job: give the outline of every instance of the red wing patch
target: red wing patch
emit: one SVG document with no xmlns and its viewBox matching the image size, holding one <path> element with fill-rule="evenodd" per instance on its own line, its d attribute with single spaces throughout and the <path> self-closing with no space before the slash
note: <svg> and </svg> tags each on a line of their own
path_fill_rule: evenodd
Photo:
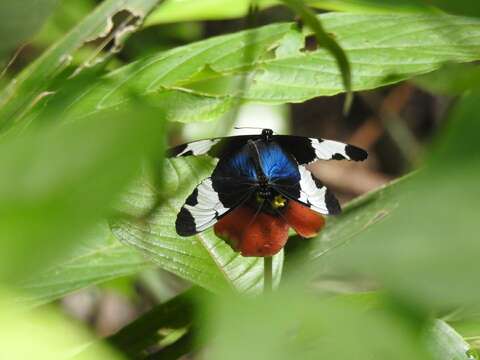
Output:
<svg viewBox="0 0 480 360">
<path fill-rule="evenodd" d="M 284 216 L 290 226 L 301 236 L 306 238 L 310 238 L 316 236 L 319 232 L 325 225 L 325 221 L 324 217 L 320 214 L 315 212 L 309 208 L 300 204 L 295 201 L 289 201 L 285 213 L 284 211 Z"/>
<path fill-rule="evenodd" d="M 227 242 L 235 251 L 239 251 L 244 256 L 272 256 L 279 252 L 284 246 L 288 239 L 288 230 L 289 226 L 282 217 L 278 217 L 262 212 L 257 214 L 254 210 L 246 206 L 242 206 L 234 210 L 216 223 L 214 227 L 215 234 Z"/>
</svg>

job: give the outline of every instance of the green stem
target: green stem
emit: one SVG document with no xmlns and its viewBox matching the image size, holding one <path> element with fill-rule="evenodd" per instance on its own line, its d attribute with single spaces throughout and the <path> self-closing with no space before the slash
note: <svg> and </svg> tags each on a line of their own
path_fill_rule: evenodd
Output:
<svg viewBox="0 0 480 360">
<path fill-rule="evenodd" d="M 267 293 L 271 292 L 273 288 L 272 283 L 272 257 L 264 257 L 264 293 Z"/>
</svg>

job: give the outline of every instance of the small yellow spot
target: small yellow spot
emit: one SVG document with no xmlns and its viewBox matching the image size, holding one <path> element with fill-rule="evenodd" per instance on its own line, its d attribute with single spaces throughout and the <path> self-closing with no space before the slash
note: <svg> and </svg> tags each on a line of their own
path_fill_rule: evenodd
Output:
<svg viewBox="0 0 480 360">
<path fill-rule="evenodd" d="M 272 206 L 275 208 L 280 208 L 285 206 L 286 204 L 286 200 L 283 196 L 279 195 L 275 196 L 275 197 L 272 202 Z"/>
</svg>

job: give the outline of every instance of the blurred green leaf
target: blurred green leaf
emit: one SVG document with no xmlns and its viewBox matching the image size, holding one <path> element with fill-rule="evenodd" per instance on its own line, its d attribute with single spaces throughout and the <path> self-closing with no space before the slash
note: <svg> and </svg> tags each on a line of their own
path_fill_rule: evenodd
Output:
<svg viewBox="0 0 480 360">
<path fill-rule="evenodd" d="M 341 217 L 316 240 L 320 243 L 314 253 L 317 258 L 317 265 L 322 263 L 326 266 L 336 266 L 340 264 L 351 271 L 364 273 L 377 280 L 397 296 L 426 310 L 450 308 L 454 306 L 475 304 L 480 297 L 477 285 L 479 243 L 477 239 L 477 218 L 480 195 L 477 184 L 480 171 L 480 154 L 478 146 L 478 135 L 480 131 L 478 119 L 478 100 L 480 92 L 477 88 L 464 96 L 453 111 L 449 125 L 432 153 L 428 166 L 417 175 L 392 187 L 388 187 L 367 196 L 348 207 L 345 215 Z M 325 257 L 321 247 L 326 247 L 331 257 Z M 332 251 L 336 244 L 339 251 Z"/>
<path fill-rule="evenodd" d="M 30 306 L 34 306 L 49 302 L 76 290 L 113 279 L 137 273 L 153 265 L 144 256 L 118 241 L 111 233 L 110 229 L 106 226 L 99 226 L 94 232 L 75 244 L 73 251 L 65 255 L 46 271 L 31 274 L 30 279 L 20 284 L 20 288 L 25 294 L 17 300 Z"/>
<path fill-rule="evenodd" d="M 112 231 L 121 241 L 135 247 L 162 268 L 207 289 L 218 292 L 229 288 L 242 292 L 260 292 L 263 288 L 263 258 L 246 258 L 236 253 L 222 240 L 216 237 L 211 229 L 191 237 L 179 237 L 176 233 L 174 224 L 177 214 L 187 197 L 198 183 L 210 174 L 212 167 L 211 163 L 203 159 L 181 158 L 166 161 L 167 168 L 164 172 L 164 189 L 160 195 L 162 199 L 160 205 L 146 222 L 121 220 L 112 223 Z M 125 213 L 137 217 L 151 209 L 157 199 L 158 195 L 150 177 L 146 176 L 124 197 L 122 209 Z M 283 252 L 275 256 L 274 267 L 274 277 L 276 284 L 280 281 L 283 259 Z"/>
<path fill-rule="evenodd" d="M 198 288 L 193 288 L 162 304 L 156 306 L 122 329 L 108 338 L 107 342 L 130 357 L 135 358 L 142 358 L 148 348 L 162 341 L 165 341 L 172 332 L 190 328 L 194 320 L 198 320 L 197 315 L 199 297 L 204 298 L 209 294 Z M 184 353 L 188 352 L 188 348 L 184 348 Z"/>
<path fill-rule="evenodd" d="M 467 16 L 478 16 L 480 7 L 475 1 L 465 0 L 458 1 L 448 0 L 334 0 L 303 0 L 306 5 L 320 9 L 349 12 L 368 13 L 435 13 L 439 14 L 442 10 Z M 145 22 L 145 26 L 174 22 L 202 20 L 219 20 L 229 18 L 237 18 L 245 16 L 251 0 L 167 0 L 150 15 Z M 261 9 L 281 4 L 283 0 L 256 0 Z"/>
<path fill-rule="evenodd" d="M 458 14 L 468 16 L 480 16 L 480 4 L 478 1 L 462 0 L 429 0 L 428 3 L 437 7 L 447 12 L 454 14 Z"/>
<path fill-rule="evenodd" d="M 26 311 L 21 307 L 15 306 L 13 302 L 14 295 L 2 292 L 0 299 L 0 340 L 0 359 L 18 360 L 33 359 L 40 360 L 69 359 L 85 346 L 93 341 L 93 337 L 79 325 L 74 323 L 52 308 L 44 308 L 33 311 Z M 124 359 L 124 357 L 108 348 L 103 344 L 98 342 L 91 345 L 93 350 L 87 355 L 80 354 L 74 358 L 78 360 L 87 359 L 91 360 Z"/>
<path fill-rule="evenodd" d="M 57 0 L 25 0 L 21 1 L 4 1 L 0 2 L 0 40 L 0 59 L 4 57 L 17 46 L 31 37 L 37 32 L 54 9 L 57 4 Z"/>
<path fill-rule="evenodd" d="M 245 16 L 248 12 L 251 0 L 166 0 L 154 11 L 148 16 L 145 22 L 145 26 L 174 22 L 202 20 L 219 20 L 231 18 L 236 18 Z M 280 4 L 279 0 L 257 0 L 259 7 L 264 8 L 276 4 Z"/>
<path fill-rule="evenodd" d="M 2 174 L 0 181 L 0 278 L 14 284 L 18 279 L 30 274 L 50 261 L 87 235 L 86 231 L 111 212 L 111 206 L 132 179 L 138 175 L 142 159 L 156 149 L 162 151 L 164 121 L 157 109 L 153 117 L 147 104 L 142 102 L 142 106 L 122 113 L 112 111 L 78 123 L 59 126 L 46 126 L 13 138 L 4 138 L 0 145 L 0 167 Z M 134 115 L 136 121 L 130 121 Z"/>
<path fill-rule="evenodd" d="M 436 320 L 427 339 L 429 347 L 435 360 L 474 360 L 478 358 L 475 352 L 465 340 L 452 327 L 442 320 Z"/>
<path fill-rule="evenodd" d="M 107 79 L 113 81 L 114 86 L 107 86 L 103 83 L 91 86 L 71 108 L 73 115 L 80 116 L 94 112 L 98 109 L 116 106 L 126 101 L 125 87 L 132 87 L 140 93 L 150 96 L 168 111 L 167 115 L 170 120 L 187 122 L 214 119 L 231 109 L 237 98 L 260 103 L 272 103 L 299 102 L 319 96 L 337 94 L 344 90 L 341 74 L 332 55 L 324 49 L 302 51 L 306 34 L 296 37 L 298 45 L 292 46 L 292 35 L 300 34 L 293 24 L 276 24 L 256 29 L 253 33 L 243 32 L 212 38 L 150 57 L 123 67 L 107 75 Z M 466 62 L 480 59 L 480 20 L 451 16 L 421 15 L 376 15 L 326 14 L 319 16 L 326 29 L 344 49 L 351 63 L 353 90 L 365 90 L 401 81 L 422 73 L 433 71 L 446 62 Z M 251 61 L 246 63 L 243 53 L 248 48 L 252 52 Z M 239 85 L 246 74 L 245 91 L 239 91 Z M 275 49 L 282 49 L 280 57 Z M 291 46 L 281 46 L 287 41 Z"/>
<path fill-rule="evenodd" d="M 50 18 L 46 22 L 39 33 L 34 37 L 33 42 L 35 45 L 48 46 L 62 37 L 93 10 L 95 6 L 95 0 L 77 0 L 75 1 L 60 1 L 60 2 Z"/>
<path fill-rule="evenodd" d="M 450 95 L 450 96 L 459 95 L 480 83 L 480 66 L 473 64 L 448 64 L 434 72 L 420 76 L 414 79 L 414 83 L 422 88 L 435 94 Z"/>
<path fill-rule="evenodd" d="M 19 119 L 43 97 L 47 95 L 52 82 L 69 64 L 76 51 L 80 49 L 84 44 L 107 35 L 111 29 L 113 16 L 123 10 L 127 10 L 142 20 L 157 4 L 159 0 L 132 0 L 127 2 L 122 0 L 105 0 L 96 9 L 62 38 L 20 73 L 0 94 L 0 129 L 4 129 Z M 27 10 L 34 15 L 36 11 Z"/>
<path fill-rule="evenodd" d="M 279 291 L 269 296 L 251 298 L 229 297 L 218 300 L 209 305 L 205 317 L 208 322 L 207 327 L 200 332 L 201 339 L 214 339 L 208 348 L 208 359 L 276 359 L 333 359 L 337 360 L 396 359 L 423 360 L 430 359 L 421 341 L 416 335 L 415 328 L 398 314 L 385 309 L 381 311 L 365 311 L 364 306 L 355 302 L 335 301 L 335 299 L 321 299 L 296 291 Z"/>
<path fill-rule="evenodd" d="M 242 17 L 246 15 L 251 1 L 249 0 L 166 0 L 154 11 L 148 16 L 145 22 L 145 26 L 155 25 L 174 22 L 204 20 L 217 20 Z M 355 12 L 389 13 L 396 12 L 419 13 L 432 13 L 439 12 L 433 6 L 419 0 L 304 0 L 305 5 L 322 9 L 338 11 Z M 260 9 L 282 4 L 282 0 L 256 0 Z"/>
<path fill-rule="evenodd" d="M 440 10 L 454 14 L 469 16 L 480 16 L 480 5 L 477 1 L 465 0 L 311 0 L 312 5 L 329 10 L 344 11 L 354 11 L 363 12 L 367 11 L 376 12 L 389 12 L 393 11 L 410 12 L 440 12 Z"/>
<path fill-rule="evenodd" d="M 309 0 L 308 3 L 312 6 L 328 10 L 354 12 L 371 12 L 376 13 L 383 12 L 387 13 L 396 12 L 403 12 L 410 13 L 423 12 L 428 13 L 435 12 L 435 8 L 425 1 L 419 0 Z"/>
</svg>

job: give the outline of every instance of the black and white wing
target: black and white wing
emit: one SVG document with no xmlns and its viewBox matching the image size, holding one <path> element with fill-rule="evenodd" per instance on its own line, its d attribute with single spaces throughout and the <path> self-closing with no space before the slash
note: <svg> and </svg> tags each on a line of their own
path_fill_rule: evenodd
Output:
<svg viewBox="0 0 480 360">
<path fill-rule="evenodd" d="M 213 225 L 230 211 L 248 199 L 249 191 L 232 193 L 231 196 L 220 195 L 216 190 L 211 178 L 206 178 L 196 187 L 187 199 L 177 215 L 176 224 L 176 231 L 181 236 L 190 236 L 205 230 Z"/>
<path fill-rule="evenodd" d="M 300 176 L 300 181 L 295 184 L 274 185 L 274 188 L 280 193 L 291 200 L 296 201 L 304 205 L 321 214 L 330 215 L 340 214 L 341 210 L 339 203 L 331 191 L 318 181 L 304 165 L 299 165 L 298 168 Z"/>
<path fill-rule="evenodd" d="M 317 138 L 310 138 L 298 136 L 282 135 L 274 135 L 273 137 L 274 141 L 278 142 L 283 149 L 293 155 L 300 165 L 312 163 L 317 160 L 345 160 L 362 161 L 366 159 L 368 155 L 366 151 L 356 146 L 336 141 Z"/>
<path fill-rule="evenodd" d="M 200 140 L 188 143 L 182 144 L 172 148 L 167 151 L 167 157 L 197 156 L 205 154 L 215 158 L 224 157 L 239 149 L 248 142 L 249 139 L 255 139 L 260 137 L 262 135 L 242 135 L 236 136 Z"/>
</svg>

